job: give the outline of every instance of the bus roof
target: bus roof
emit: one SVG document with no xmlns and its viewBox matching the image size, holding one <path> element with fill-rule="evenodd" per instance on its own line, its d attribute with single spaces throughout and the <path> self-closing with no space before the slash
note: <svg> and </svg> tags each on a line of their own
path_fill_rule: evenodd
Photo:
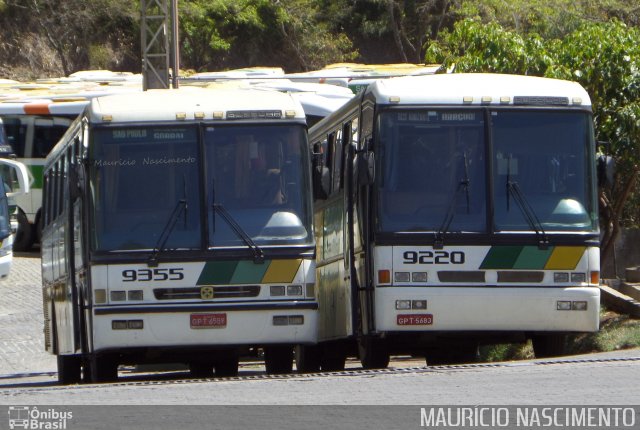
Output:
<svg viewBox="0 0 640 430">
<path fill-rule="evenodd" d="M 554 105 L 591 107 L 591 100 L 582 86 L 574 82 L 538 77 L 498 74 L 455 73 L 434 75 L 401 77 L 374 81 L 366 90 L 367 94 L 373 94 L 379 104 L 425 104 L 448 105 L 525 105 L 545 106 Z"/>
<path fill-rule="evenodd" d="M 214 90 L 189 87 L 169 90 L 165 89 L 102 97 L 92 99 L 89 111 L 90 119 L 93 123 L 163 121 L 190 120 L 231 119 L 228 112 L 239 111 L 244 113 L 232 119 L 262 119 L 261 112 L 280 111 L 280 118 L 295 119 L 305 119 L 305 114 L 300 104 L 289 95 L 275 91 L 264 91 L 244 89 L 222 89 Z"/>
</svg>

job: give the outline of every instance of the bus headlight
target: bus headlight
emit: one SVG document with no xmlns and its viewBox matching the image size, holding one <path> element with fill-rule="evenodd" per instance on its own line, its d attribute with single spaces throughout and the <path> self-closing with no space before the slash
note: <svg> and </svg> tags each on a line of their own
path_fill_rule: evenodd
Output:
<svg viewBox="0 0 640 430">
<path fill-rule="evenodd" d="M 428 276 L 427 272 L 413 272 L 412 275 L 412 282 L 420 282 L 422 283 L 427 282 Z"/>
<path fill-rule="evenodd" d="M 554 282 L 557 283 L 564 283 L 569 282 L 569 273 L 565 272 L 554 272 Z"/>
<path fill-rule="evenodd" d="M 94 300 L 96 304 L 103 304 L 107 302 L 107 297 L 106 290 L 104 289 L 97 289 L 95 290 L 94 291 Z"/>
<path fill-rule="evenodd" d="M 302 294 L 302 285 L 288 285 L 287 288 L 287 296 L 301 296 Z"/>
<path fill-rule="evenodd" d="M 397 282 L 410 282 L 410 276 L 411 278 L 410 272 L 394 272 L 394 281 Z"/>
<path fill-rule="evenodd" d="M 587 303 L 587 301 L 576 301 L 572 302 L 572 310 L 581 311 L 586 311 L 588 306 Z"/>
<path fill-rule="evenodd" d="M 315 298 L 315 284 L 311 283 L 307 283 L 309 284 L 306 284 L 306 297 L 309 298 Z"/>
<path fill-rule="evenodd" d="M 586 281 L 586 273 L 571 273 L 571 282 L 576 283 L 585 283 Z"/>
<path fill-rule="evenodd" d="M 396 300 L 395 305 L 396 310 L 407 310 L 411 309 L 411 300 Z"/>
<path fill-rule="evenodd" d="M 273 296 L 284 296 L 285 294 L 285 286 L 270 286 L 270 295 Z"/>
</svg>

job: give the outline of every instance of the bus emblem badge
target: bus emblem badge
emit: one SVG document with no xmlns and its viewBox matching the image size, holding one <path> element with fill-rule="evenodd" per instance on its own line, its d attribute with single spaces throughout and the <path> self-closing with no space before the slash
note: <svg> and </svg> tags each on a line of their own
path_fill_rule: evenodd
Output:
<svg viewBox="0 0 640 430">
<path fill-rule="evenodd" d="M 200 290 L 200 295 L 202 300 L 210 300 L 214 298 L 214 291 L 213 287 L 212 287 L 206 286 L 208 287 L 202 287 Z"/>
</svg>

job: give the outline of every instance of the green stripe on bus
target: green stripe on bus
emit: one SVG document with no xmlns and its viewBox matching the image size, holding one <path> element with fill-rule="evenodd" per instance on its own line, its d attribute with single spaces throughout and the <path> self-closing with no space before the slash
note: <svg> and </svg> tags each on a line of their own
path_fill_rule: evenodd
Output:
<svg viewBox="0 0 640 430">
<path fill-rule="evenodd" d="M 301 259 L 286 259 L 282 260 L 266 260 L 262 263 L 257 264 L 249 260 L 206 262 L 199 277 L 196 285 L 227 285 L 250 284 L 279 283 L 289 283 L 293 281 L 302 263 Z"/>
<path fill-rule="evenodd" d="M 42 165 L 27 165 L 28 169 L 31 173 L 34 179 L 34 181 L 32 185 L 31 186 L 32 189 L 36 188 L 38 189 L 42 189 L 43 187 L 43 174 L 44 166 Z"/>
<path fill-rule="evenodd" d="M 547 249 L 540 249 L 536 246 L 525 246 L 521 252 L 512 269 L 543 270 L 555 247 L 550 247 Z"/>
<path fill-rule="evenodd" d="M 264 262 L 264 264 L 257 264 L 252 261 L 248 261 L 244 260 L 239 262 L 230 281 L 231 284 L 252 284 L 261 283 L 264 275 L 270 265 L 270 262 Z"/>
<path fill-rule="evenodd" d="M 492 246 L 481 264 L 480 269 L 509 269 L 513 268 L 524 246 Z"/>
<path fill-rule="evenodd" d="M 214 262 L 207 262 L 204 267 L 197 282 L 197 285 L 229 284 L 235 271 L 238 261 L 218 261 Z"/>
</svg>

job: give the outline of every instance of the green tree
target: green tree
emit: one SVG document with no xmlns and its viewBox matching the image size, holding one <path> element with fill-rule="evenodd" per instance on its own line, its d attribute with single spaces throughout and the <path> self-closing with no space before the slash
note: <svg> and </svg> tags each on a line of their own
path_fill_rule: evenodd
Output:
<svg viewBox="0 0 640 430">
<path fill-rule="evenodd" d="M 460 0 L 318 0 L 321 2 L 322 20 L 335 32 L 344 32 L 358 49 L 361 61 L 372 63 L 410 62 L 417 63 L 421 62 L 424 55 L 425 43 L 430 39 L 436 37 L 441 29 L 452 25 L 455 15 L 451 13 L 452 6 Z"/>
<path fill-rule="evenodd" d="M 258 0 L 192 0 L 179 2 L 180 8 L 182 62 L 185 66 L 200 70 L 211 70 L 259 65 L 270 66 L 280 66 L 293 71 L 317 68 L 327 63 L 352 59 L 354 55 L 351 44 L 344 34 L 331 32 L 325 24 L 318 21 L 318 6 L 314 0 L 292 0 L 284 1 Z"/>
<path fill-rule="evenodd" d="M 603 233 L 602 247 L 605 258 L 612 254 L 614 241 L 621 225 L 638 226 L 640 219 L 640 194 L 637 190 L 640 159 L 640 31 L 617 21 L 606 23 L 584 25 L 561 41 L 556 41 L 552 46 L 555 64 L 546 71 L 548 76 L 578 81 L 585 87 L 592 99 L 597 138 L 611 144 L 605 151 L 614 156 L 617 166 L 616 181 L 612 189 L 601 190 L 600 196 Z"/>
<path fill-rule="evenodd" d="M 446 67 L 455 66 L 455 71 L 476 72 L 495 72 L 538 75 L 577 81 L 587 90 L 592 100 L 595 127 L 597 139 L 611 143 L 604 150 L 615 157 L 618 167 L 614 186 L 610 189 L 600 189 L 603 260 L 609 258 L 613 250 L 613 244 L 621 225 L 637 225 L 640 221 L 640 193 L 636 192 L 640 160 L 640 31 L 617 21 L 602 23 L 585 23 L 562 39 L 545 40 L 534 34 L 525 35 L 505 29 L 497 23 L 484 24 L 471 20 L 465 20 L 456 24 L 451 32 L 444 33 L 439 41 L 432 43 L 427 50 L 425 62 L 440 62 Z"/>
<path fill-rule="evenodd" d="M 96 66 L 109 67 L 118 70 L 129 69 L 135 64 L 140 65 L 139 52 L 133 57 L 132 51 L 134 46 L 139 47 L 139 23 L 138 2 L 131 0 L 4 0 L 4 8 L 0 9 L 2 25 L 5 30 L 2 35 L 4 52 L 14 54 L 34 69 L 41 68 L 40 72 L 55 72 L 66 75 L 78 70 L 92 68 Z M 108 64 L 104 64 L 105 55 L 99 55 L 102 64 L 92 64 L 92 52 L 107 51 L 111 60 Z M 53 54 L 47 57 L 48 52 Z"/>
</svg>

